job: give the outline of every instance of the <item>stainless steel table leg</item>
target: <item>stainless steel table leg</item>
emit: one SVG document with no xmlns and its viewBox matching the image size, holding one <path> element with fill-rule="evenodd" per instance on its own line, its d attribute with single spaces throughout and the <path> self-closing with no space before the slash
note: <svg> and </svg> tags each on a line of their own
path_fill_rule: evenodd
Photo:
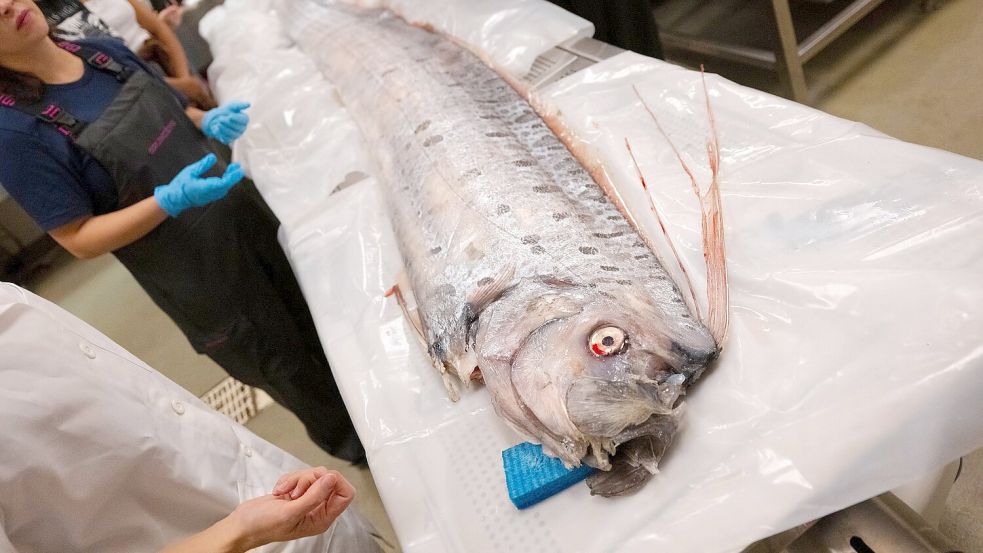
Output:
<svg viewBox="0 0 983 553">
<path fill-rule="evenodd" d="M 803 70 L 788 0 L 772 0 L 772 4 L 778 33 L 778 42 L 776 50 L 777 58 L 776 69 L 780 78 L 790 94 L 791 99 L 803 103 L 809 103 L 809 97 Z"/>
<path fill-rule="evenodd" d="M 864 553 L 960 553 L 954 545 L 910 508 L 891 493 L 886 493 L 820 519 L 813 527 L 788 547 L 785 553 L 833 553 L 846 551 Z"/>
</svg>

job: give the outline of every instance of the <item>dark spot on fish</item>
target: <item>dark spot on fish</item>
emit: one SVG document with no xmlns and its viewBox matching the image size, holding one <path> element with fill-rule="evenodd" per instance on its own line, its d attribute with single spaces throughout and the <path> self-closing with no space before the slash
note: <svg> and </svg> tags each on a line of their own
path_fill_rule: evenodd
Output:
<svg viewBox="0 0 983 553">
<path fill-rule="evenodd" d="M 534 254 L 541 255 L 546 253 L 546 249 L 539 245 L 536 245 L 531 248 L 531 252 Z"/>
<path fill-rule="evenodd" d="M 489 277 L 484 277 L 477 282 L 478 286 L 486 286 L 494 282 L 494 279 Z"/>
<path fill-rule="evenodd" d="M 646 247 L 644 243 L 640 241 L 636 241 L 632 246 L 633 247 Z M 620 233 L 623 234 L 625 233 Z"/>
<path fill-rule="evenodd" d="M 453 295 L 456 291 L 455 287 L 450 284 L 444 284 L 436 289 L 437 294 L 442 295 Z"/>
<path fill-rule="evenodd" d="M 613 295 L 611 293 L 604 291 L 602 291 L 598 294 L 612 300 L 616 300 L 617 298 Z"/>
<path fill-rule="evenodd" d="M 464 179 L 468 179 L 482 175 L 482 173 L 478 168 L 474 168 L 463 172 L 460 176 Z"/>
<path fill-rule="evenodd" d="M 616 231 L 618 232 L 606 233 L 594 233 L 593 236 L 597 238 L 607 239 L 621 237 L 626 233 L 623 231 Z"/>
<path fill-rule="evenodd" d="M 501 215 L 508 213 L 511 211 L 511 207 L 508 205 L 504 204 L 500 204 L 497 208 L 497 212 L 500 216 Z"/>
<path fill-rule="evenodd" d="M 616 283 L 624 286 L 633 284 L 632 283 L 632 281 L 628 280 L 616 280 Z"/>
<path fill-rule="evenodd" d="M 430 126 L 431 122 L 432 121 L 428 120 L 422 123 L 414 130 L 414 134 L 418 134 L 421 132 L 426 130 Z"/>
<path fill-rule="evenodd" d="M 672 302 L 675 303 L 683 303 L 683 301 L 680 297 L 676 296 L 675 295 L 672 299 Z"/>
<path fill-rule="evenodd" d="M 565 219 L 569 217 L 569 214 L 566 212 L 555 212 L 557 213 L 553 213 L 553 216 L 554 220 L 559 221 Z"/>
<path fill-rule="evenodd" d="M 512 162 L 514 166 L 521 167 L 530 167 L 535 166 L 535 161 L 531 160 L 527 160 L 523 159 L 525 160 L 516 160 Z"/>
<path fill-rule="evenodd" d="M 513 121 L 516 123 L 525 123 L 539 118 L 535 113 L 531 112 L 525 112 Z"/>
<path fill-rule="evenodd" d="M 578 216 L 578 220 L 582 222 L 592 222 L 594 218 L 593 217 L 592 215 L 588 214 L 579 214 Z"/>
<path fill-rule="evenodd" d="M 557 151 L 564 150 L 566 146 L 560 145 L 550 145 L 545 148 L 549 151 Z"/>
<path fill-rule="evenodd" d="M 533 191 L 539 193 L 550 193 L 559 192 L 560 188 L 555 185 L 540 185 L 533 187 Z"/>
<path fill-rule="evenodd" d="M 583 246 L 578 249 L 584 254 L 587 255 L 593 255 L 598 253 L 598 249 L 594 247 L 587 246 Z"/>
<path fill-rule="evenodd" d="M 440 246 L 435 246 L 437 247 L 433 247 L 430 251 L 431 255 L 435 255 L 441 252 L 442 251 L 442 247 Z"/>
<path fill-rule="evenodd" d="M 486 114 L 484 115 L 480 115 L 479 117 L 480 119 L 493 120 L 502 118 L 499 115 L 495 114 Z"/>
<path fill-rule="evenodd" d="M 382 75 L 383 77 L 395 71 L 396 71 L 397 68 L 393 67 L 391 68 L 390 68 L 381 73 L 381 77 Z"/>
<path fill-rule="evenodd" d="M 430 354 L 434 358 L 439 359 L 443 357 L 444 350 L 443 345 L 439 342 L 433 342 L 428 349 Z"/>
<path fill-rule="evenodd" d="M 527 235 L 521 238 L 521 242 L 524 244 L 537 244 L 541 236 L 537 235 Z"/>
<path fill-rule="evenodd" d="M 606 217 L 609 220 L 614 221 L 622 219 L 623 218 L 619 215 L 610 215 Z"/>
<path fill-rule="evenodd" d="M 505 132 L 495 131 L 496 132 L 491 132 L 485 133 L 486 137 L 497 138 L 502 138 L 510 136 L 510 134 Z"/>
<path fill-rule="evenodd" d="M 545 284 L 556 287 L 572 287 L 576 285 L 572 282 L 554 277 L 547 277 L 542 280 Z"/>
<path fill-rule="evenodd" d="M 641 254 L 643 255 L 638 255 L 634 256 L 634 259 L 638 260 L 642 260 L 647 259 L 651 257 L 650 254 Z"/>
<path fill-rule="evenodd" d="M 592 282 L 588 284 L 589 289 L 590 288 L 595 289 L 599 286 L 598 285 L 596 282 Z"/>
<path fill-rule="evenodd" d="M 613 272 L 617 272 L 621 270 L 617 267 L 611 266 L 605 266 L 601 265 L 600 268 L 605 271 Z"/>
<path fill-rule="evenodd" d="M 443 135 L 435 135 L 425 140 L 423 144 L 424 147 L 428 147 L 438 143 L 443 140 Z"/>
</svg>

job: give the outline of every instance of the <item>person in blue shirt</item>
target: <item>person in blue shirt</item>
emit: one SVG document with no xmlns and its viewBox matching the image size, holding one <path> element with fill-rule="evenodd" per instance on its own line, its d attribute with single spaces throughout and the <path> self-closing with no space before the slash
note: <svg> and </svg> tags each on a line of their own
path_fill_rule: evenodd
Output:
<svg viewBox="0 0 983 553">
<path fill-rule="evenodd" d="M 0 0 L 0 184 L 64 248 L 81 259 L 112 253 L 127 268 L 155 302 L 175 321 L 198 352 L 208 355 L 238 380 L 262 389 L 301 418 L 314 442 L 331 454 L 353 462 L 364 462 L 364 452 L 335 384 L 303 296 L 276 238 L 279 223 L 261 198 L 236 163 L 227 164 L 227 145 L 241 136 L 248 124 L 247 103 L 233 102 L 206 112 L 190 106 L 118 41 L 109 38 L 56 43 L 38 6 L 31 0 Z"/>
</svg>

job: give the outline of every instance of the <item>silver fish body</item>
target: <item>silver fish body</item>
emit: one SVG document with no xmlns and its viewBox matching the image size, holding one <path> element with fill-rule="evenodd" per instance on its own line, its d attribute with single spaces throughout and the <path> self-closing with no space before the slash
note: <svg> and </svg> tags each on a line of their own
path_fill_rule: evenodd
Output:
<svg viewBox="0 0 983 553">
<path fill-rule="evenodd" d="M 519 431 L 571 466 L 584 462 L 605 470 L 589 481 L 595 494 L 615 495 L 636 489 L 653 474 L 677 426 L 677 398 L 717 354 L 718 346 L 704 325 L 694 318 L 675 283 L 640 237 L 579 162 L 528 104 L 507 82 L 468 51 L 438 35 L 410 25 L 389 14 L 322 5 L 308 0 L 290 3 L 282 13 L 295 40 L 329 78 L 376 153 L 392 221 L 421 318 L 425 340 L 435 365 L 467 382 L 477 366 L 498 412 Z"/>
</svg>

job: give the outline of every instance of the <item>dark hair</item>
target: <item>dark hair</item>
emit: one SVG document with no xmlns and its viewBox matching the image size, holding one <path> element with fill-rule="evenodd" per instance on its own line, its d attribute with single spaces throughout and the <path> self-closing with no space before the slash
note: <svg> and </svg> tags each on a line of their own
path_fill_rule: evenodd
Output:
<svg viewBox="0 0 983 553">
<path fill-rule="evenodd" d="M 0 66 L 0 94 L 9 95 L 19 102 L 30 103 L 36 102 L 43 96 L 45 88 L 45 83 L 31 73 L 23 73 Z"/>
<path fill-rule="evenodd" d="M 4 94 L 13 97 L 16 101 L 26 103 L 32 103 L 38 101 L 43 95 L 45 91 L 45 84 L 41 79 L 30 73 L 21 72 L 10 69 L 0 65 L 0 94 Z M 59 40 L 55 34 L 55 27 L 49 26 L 48 38 L 57 43 Z"/>
</svg>

